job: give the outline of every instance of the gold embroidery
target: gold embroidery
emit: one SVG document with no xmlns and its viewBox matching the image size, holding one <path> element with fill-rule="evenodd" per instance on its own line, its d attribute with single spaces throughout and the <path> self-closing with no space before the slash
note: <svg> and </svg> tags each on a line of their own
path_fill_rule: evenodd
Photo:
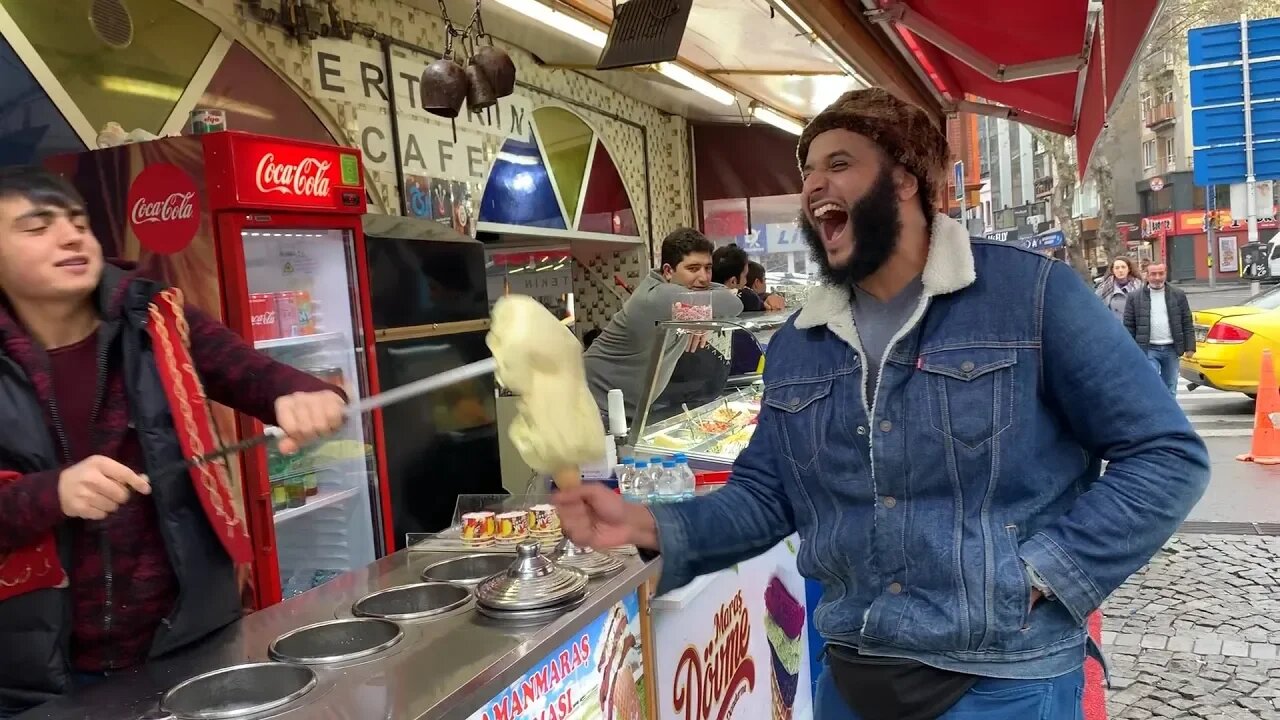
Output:
<svg viewBox="0 0 1280 720">
<path fill-rule="evenodd" d="M 183 378 L 192 378 L 198 395 L 196 399 L 207 414 L 195 369 L 190 362 L 180 362 L 169 332 L 170 326 L 158 306 L 154 302 L 148 309 L 155 328 L 161 352 L 157 360 L 163 360 L 171 374 L 173 390 L 184 427 L 188 435 L 191 453 L 196 456 L 207 453 Z M 211 509 L 223 524 L 228 537 L 233 537 L 238 533 L 248 537 L 247 527 L 235 504 L 230 497 L 229 483 L 223 483 L 212 465 L 201 465 L 192 468 L 200 483 L 208 492 Z M 175 288 L 161 292 L 157 299 L 166 303 L 173 312 L 177 328 L 185 347 L 189 347 L 189 331 L 180 307 L 181 295 Z"/>
</svg>

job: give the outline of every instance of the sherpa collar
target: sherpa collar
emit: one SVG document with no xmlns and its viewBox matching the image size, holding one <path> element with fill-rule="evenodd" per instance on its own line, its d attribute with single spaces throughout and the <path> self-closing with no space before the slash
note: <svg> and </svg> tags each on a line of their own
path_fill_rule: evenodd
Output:
<svg viewBox="0 0 1280 720">
<path fill-rule="evenodd" d="M 960 223 L 939 213 L 934 220 L 930 243 L 922 278 L 924 298 L 953 293 L 971 285 L 976 277 L 974 261 L 968 232 Z M 855 347 L 859 346 L 851 312 L 849 292 L 846 288 L 823 284 L 811 290 L 807 301 L 796 317 L 795 326 L 801 330 L 826 325 L 836 335 Z"/>
</svg>

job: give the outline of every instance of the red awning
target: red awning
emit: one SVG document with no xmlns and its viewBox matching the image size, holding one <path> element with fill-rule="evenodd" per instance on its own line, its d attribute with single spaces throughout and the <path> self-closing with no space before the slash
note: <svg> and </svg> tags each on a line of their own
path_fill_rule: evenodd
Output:
<svg viewBox="0 0 1280 720">
<path fill-rule="evenodd" d="M 880 10 L 870 13 L 873 20 L 889 25 L 909 60 L 925 74 L 946 103 L 959 105 L 961 109 L 978 109 L 962 103 L 972 102 L 1002 105 L 1011 110 L 1010 119 L 1076 137 L 1080 170 L 1082 174 L 1109 109 L 1127 78 L 1160 0 L 948 0 L 878 0 Z"/>
</svg>

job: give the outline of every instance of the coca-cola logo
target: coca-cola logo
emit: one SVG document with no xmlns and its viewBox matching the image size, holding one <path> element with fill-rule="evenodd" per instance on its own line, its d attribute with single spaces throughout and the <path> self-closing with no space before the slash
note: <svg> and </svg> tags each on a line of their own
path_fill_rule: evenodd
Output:
<svg viewBox="0 0 1280 720">
<path fill-rule="evenodd" d="M 130 187 L 127 199 L 130 227 L 144 249 L 160 254 L 171 254 L 181 251 L 191 244 L 200 227 L 201 213 L 199 190 L 191 176 L 175 165 L 167 163 L 157 163 L 145 167 L 137 176 Z"/>
<path fill-rule="evenodd" d="M 258 314 L 251 315 L 251 324 L 255 326 L 274 326 L 276 323 L 276 312 L 273 310 L 269 310 Z"/>
<path fill-rule="evenodd" d="M 330 192 L 330 181 L 328 175 L 333 163 L 312 157 L 304 157 L 294 163 L 280 163 L 276 161 L 275 154 L 270 152 L 263 155 L 256 168 L 255 179 L 257 189 L 264 193 L 276 193 L 317 198 L 328 197 Z"/>
</svg>

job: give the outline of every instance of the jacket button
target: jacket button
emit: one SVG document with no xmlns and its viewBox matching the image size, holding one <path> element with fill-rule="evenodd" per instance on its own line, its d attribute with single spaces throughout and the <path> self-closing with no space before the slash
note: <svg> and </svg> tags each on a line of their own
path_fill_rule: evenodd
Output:
<svg viewBox="0 0 1280 720">
<path fill-rule="evenodd" d="M 971 361 L 967 360 L 962 362 L 960 368 L 963 372 L 968 373 L 973 371 L 976 365 Z"/>
<path fill-rule="evenodd" d="M 883 432 L 887 433 L 892 430 L 893 424 L 888 420 L 882 420 L 879 425 L 879 429 Z"/>
<path fill-rule="evenodd" d="M 856 433 L 861 436 L 866 435 L 867 430 L 865 426 L 859 425 L 856 430 Z"/>
<path fill-rule="evenodd" d="M 892 496 L 887 496 L 883 498 L 883 504 L 885 508 L 889 509 L 893 509 L 896 505 L 896 498 Z"/>
<path fill-rule="evenodd" d="M 897 582 L 892 582 L 888 587 L 889 592 L 892 594 L 897 595 L 902 592 L 902 588 L 901 584 Z"/>
<path fill-rule="evenodd" d="M 790 400 L 789 405 L 794 408 L 799 406 L 800 402 L 799 398 L 794 398 Z"/>
</svg>

